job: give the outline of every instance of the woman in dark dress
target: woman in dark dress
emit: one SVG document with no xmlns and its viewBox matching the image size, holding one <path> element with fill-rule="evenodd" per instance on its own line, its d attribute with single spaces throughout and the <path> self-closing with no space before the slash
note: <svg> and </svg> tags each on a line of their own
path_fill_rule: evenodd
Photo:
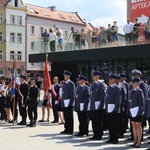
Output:
<svg viewBox="0 0 150 150">
<path fill-rule="evenodd" d="M 130 117 L 133 130 L 134 140 L 133 145 L 131 145 L 131 147 L 138 148 L 139 148 L 141 144 L 142 132 L 141 121 L 142 123 L 142 118 L 144 111 L 144 96 L 143 92 L 139 87 L 139 85 L 140 79 L 133 77 L 132 80 L 132 90 L 130 92 L 128 105 L 129 109 L 129 115 Z"/>
</svg>

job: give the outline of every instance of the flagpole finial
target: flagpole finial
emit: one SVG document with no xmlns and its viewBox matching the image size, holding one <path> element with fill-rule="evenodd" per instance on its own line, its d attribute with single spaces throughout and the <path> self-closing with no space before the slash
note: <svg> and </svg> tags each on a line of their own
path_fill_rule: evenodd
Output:
<svg viewBox="0 0 150 150">
<path fill-rule="evenodd" d="M 46 61 L 48 61 L 48 53 L 46 53 Z"/>
</svg>

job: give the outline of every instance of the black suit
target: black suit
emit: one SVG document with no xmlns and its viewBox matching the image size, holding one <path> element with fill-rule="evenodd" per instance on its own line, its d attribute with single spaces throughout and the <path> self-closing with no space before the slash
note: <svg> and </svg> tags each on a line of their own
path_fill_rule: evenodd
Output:
<svg viewBox="0 0 150 150">
<path fill-rule="evenodd" d="M 34 85 L 35 86 L 31 86 L 29 90 L 29 97 L 28 102 L 29 100 L 28 104 L 29 103 L 28 109 L 28 113 L 29 117 L 31 123 L 33 123 L 34 120 L 34 124 L 36 122 L 37 118 L 37 107 L 38 101 L 37 103 L 38 93 L 38 87 Z M 33 116 L 34 113 L 34 118 Z"/>
<path fill-rule="evenodd" d="M 55 104 L 56 100 L 57 102 L 59 98 L 59 92 L 60 86 L 61 85 L 57 84 L 52 85 L 54 86 L 54 92 L 55 92 L 54 94 L 52 90 L 52 104 L 54 119 L 54 121 L 57 122 L 59 121 L 58 112 L 57 114 L 58 106 L 59 105 Z"/>
<path fill-rule="evenodd" d="M 26 105 L 28 93 L 28 84 L 25 82 L 21 83 L 21 84 L 19 88 L 19 95 L 20 95 L 18 99 L 19 101 L 19 108 L 20 114 L 22 118 L 22 122 L 26 122 L 27 113 L 26 110 Z"/>
</svg>

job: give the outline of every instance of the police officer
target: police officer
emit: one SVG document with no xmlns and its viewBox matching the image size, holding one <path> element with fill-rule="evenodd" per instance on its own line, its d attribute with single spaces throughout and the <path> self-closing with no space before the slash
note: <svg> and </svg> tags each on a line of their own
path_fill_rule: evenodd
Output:
<svg viewBox="0 0 150 150">
<path fill-rule="evenodd" d="M 87 79 L 86 77 L 82 75 L 78 75 L 78 81 L 79 85 L 76 89 L 75 107 L 76 112 L 77 112 L 79 123 L 79 134 L 78 132 L 75 136 L 81 137 L 86 136 L 88 136 L 88 121 L 89 123 L 87 109 L 89 101 L 89 87 L 84 83 L 88 80 Z"/>
<path fill-rule="evenodd" d="M 108 124 L 109 136 L 110 134 L 109 141 L 108 139 L 107 143 L 117 144 L 118 142 L 118 138 L 119 122 L 119 117 L 121 101 L 121 92 L 120 88 L 116 85 L 117 75 L 113 74 L 109 74 L 109 84 L 106 95 L 106 109 Z"/>
<path fill-rule="evenodd" d="M 0 108 L 1 118 L 0 119 L 2 120 L 7 119 L 5 110 L 4 109 L 5 100 L 6 96 L 7 86 L 5 85 L 6 79 L 3 75 L 0 79 L 1 84 L 0 85 Z"/>
<path fill-rule="evenodd" d="M 37 108 L 38 100 L 37 102 L 38 94 L 38 87 L 36 85 L 36 79 L 32 78 L 31 80 L 31 84 L 29 89 L 29 93 L 28 98 L 29 96 L 28 101 L 28 114 L 30 121 L 30 123 L 26 126 L 30 127 L 34 127 L 36 126 L 37 114 Z"/>
<path fill-rule="evenodd" d="M 90 107 L 92 123 L 93 134 L 94 134 L 92 138 L 89 139 L 94 140 L 101 140 L 103 133 L 103 112 L 105 96 L 106 96 L 105 92 L 105 88 L 102 82 L 102 80 L 100 80 L 101 76 L 101 72 L 100 72 L 96 70 L 94 70 L 92 74 L 93 74 L 93 81 L 95 81 L 91 84 L 90 91 Z"/>
<path fill-rule="evenodd" d="M 58 103 L 59 96 L 59 92 L 60 86 L 58 82 L 59 81 L 58 77 L 54 77 L 53 79 L 53 83 L 54 83 L 52 86 L 52 106 L 54 118 L 54 121 L 50 122 L 52 123 L 58 123 L 59 119 L 58 112 L 57 114 L 58 107 L 57 103 Z"/>
<path fill-rule="evenodd" d="M 74 130 L 73 121 L 73 106 L 75 98 L 75 85 L 70 79 L 70 78 L 72 74 L 72 73 L 66 70 L 65 69 L 63 76 L 64 74 L 64 79 L 65 81 L 62 88 L 62 104 L 64 116 L 65 121 L 65 125 L 64 126 L 65 130 L 59 133 L 64 134 L 70 135 L 73 134 L 73 128 Z"/>
<path fill-rule="evenodd" d="M 27 114 L 26 109 L 26 105 L 28 93 L 28 85 L 25 80 L 26 80 L 26 76 L 22 75 L 21 74 L 20 79 L 21 84 L 18 88 L 19 98 L 18 97 L 19 103 L 19 108 L 20 114 L 22 118 L 22 121 L 17 124 L 19 125 L 26 125 L 26 120 Z"/>
<path fill-rule="evenodd" d="M 120 111 L 119 118 L 119 133 L 118 137 L 121 138 L 123 138 L 126 128 L 125 123 L 124 113 L 125 111 L 125 105 L 127 98 L 126 100 L 127 94 L 126 87 L 124 86 L 122 82 L 120 82 L 121 78 L 119 75 L 118 78 L 116 82 L 116 83 L 120 89 L 121 91 L 120 95 L 121 99 Z"/>
<path fill-rule="evenodd" d="M 133 132 L 134 138 L 133 145 L 131 145 L 131 147 L 138 148 L 140 147 L 141 143 L 142 133 L 142 129 L 141 125 L 142 121 L 142 117 L 144 112 L 144 96 L 143 92 L 140 88 L 139 85 L 140 79 L 135 77 L 132 77 L 132 89 L 129 96 L 129 104 L 128 102 L 129 109 L 128 107 L 129 111 L 129 114 L 132 125 Z"/>
</svg>

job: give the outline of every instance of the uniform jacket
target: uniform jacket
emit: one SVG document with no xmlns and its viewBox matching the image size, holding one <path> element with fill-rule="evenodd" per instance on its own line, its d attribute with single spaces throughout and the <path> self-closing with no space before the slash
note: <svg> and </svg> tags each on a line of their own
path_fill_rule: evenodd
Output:
<svg viewBox="0 0 150 150">
<path fill-rule="evenodd" d="M 84 109 L 82 110 L 87 111 L 87 109 L 89 101 L 89 87 L 88 86 L 84 84 L 85 85 L 79 86 L 77 87 L 76 90 L 75 107 L 75 110 L 78 111 L 80 111 L 80 104 L 83 103 L 84 103 Z"/>
<path fill-rule="evenodd" d="M 135 107 L 139 106 L 139 110 L 137 114 L 137 116 L 142 116 L 144 112 L 144 94 L 142 90 L 138 88 L 136 90 L 132 90 L 130 93 L 129 97 L 129 101 L 128 104 L 129 102 L 128 108 L 129 116 L 132 117 L 131 114 L 130 109 Z"/>
<path fill-rule="evenodd" d="M 75 84 L 70 80 L 67 82 L 63 83 L 62 90 L 62 106 L 64 109 L 64 100 L 69 99 L 70 101 L 68 108 L 69 107 L 73 107 L 74 102 L 75 98 Z"/>
<path fill-rule="evenodd" d="M 33 87 L 32 85 L 29 89 L 29 104 L 36 104 L 37 103 L 38 93 L 38 88 L 35 84 Z"/>
<path fill-rule="evenodd" d="M 108 86 L 106 97 L 106 113 L 108 113 L 108 104 L 115 104 L 115 107 L 113 111 L 111 112 L 114 113 L 120 113 L 121 101 L 122 96 L 121 95 L 121 89 L 115 84 L 111 85 L 113 86 Z"/>
<path fill-rule="evenodd" d="M 129 84 L 127 82 L 123 81 L 122 84 L 125 86 L 126 90 L 126 95 L 127 93 L 126 97 L 126 101 L 125 102 L 127 103 L 125 103 L 127 106 L 129 94 Z"/>
<path fill-rule="evenodd" d="M 146 117 L 149 118 L 150 118 L 150 88 L 149 86 L 148 92 L 147 105 L 147 110 Z"/>
<path fill-rule="evenodd" d="M 101 81 L 98 81 L 96 84 L 95 82 L 91 84 L 90 89 L 90 110 L 96 110 L 95 106 L 95 102 L 99 101 L 100 103 L 100 105 L 98 109 L 97 110 L 103 109 L 104 107 L 104 103 L 106 95 L 105 86 Z"/>
</svg>

